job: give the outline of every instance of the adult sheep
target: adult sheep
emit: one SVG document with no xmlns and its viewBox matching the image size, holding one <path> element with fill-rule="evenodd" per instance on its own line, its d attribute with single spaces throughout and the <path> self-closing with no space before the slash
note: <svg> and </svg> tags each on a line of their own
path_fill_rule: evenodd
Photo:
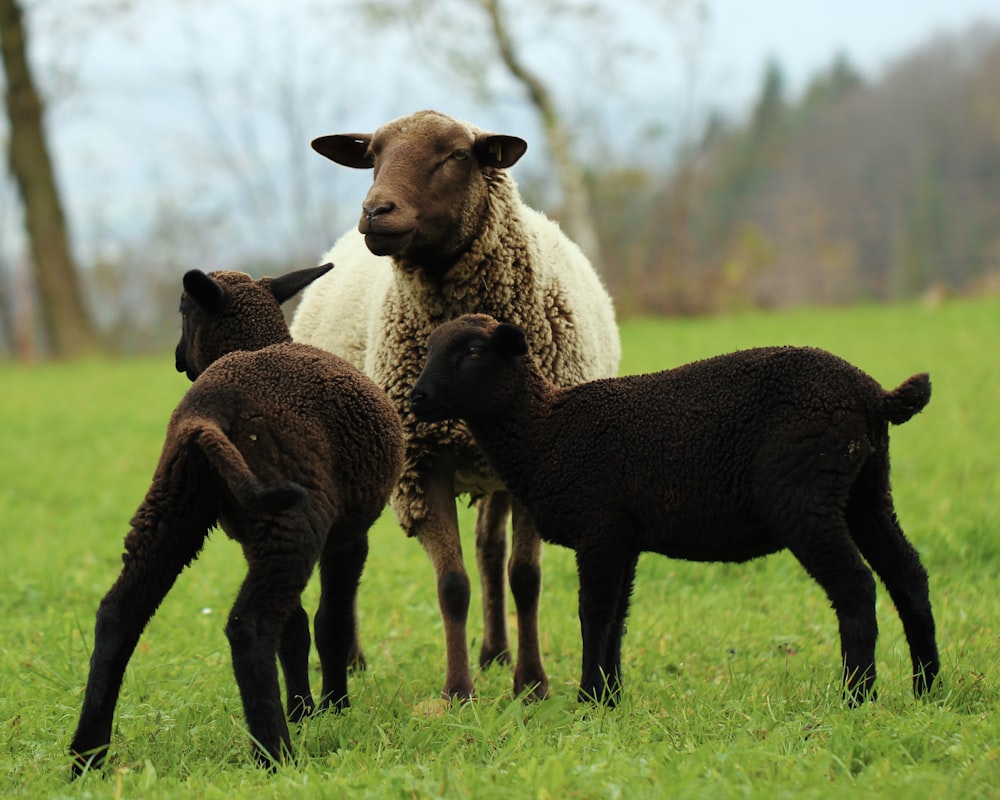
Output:
<svg viewBox="0 0 1000 800">
<path fill-rule="evenodd" d="M 870 376 L 827 352 L 810 348 L 779 347 L 745 350 L 657 373 L 595 381 L 568 388 L 556 388 L 536 366 L 521 328 L 477 314 L 445 323 L 430 336 L 426 366 L 412 392 L 412 410 L 425 421 L 463 418 L 501 478 L 530 511 L 544 540 L 573 548 L 579 575 L 583 661 L 580 698 L 615 702 L 620 690 L 621 640 L 639 553 L 649 551 L 687 560 L 739 562 L 788 549 L 828 594 L 839 621 L 846 697 L 853 703 L 874 696 L 876 639 L 875 584 L 867 562 L 882 579 L 899 612 L 911 652 L 914 692 L 924 693 L 940 671 L 927 574 L 897 522 L 890 493 L 888 425 L 906 422 L 930 401 L 929 376 L 915 375 L 888 393 Z"/>
<path fill-rule="evenodd" d="M 122 571 L 98 609 L 93 651 L 80 719 L 70 747 L 75 775 L 102 761 L 109 747 L 113 716 L 125 669 L 144 628 L 184 567 L 197 558 L 209 529 L 218 523 L 242 547 L 249 569 L 225 626 L 249 730 L 262 763 L 274 763 L 291 753 L 289 731 L 281 705 L 276 662 L 280 658 L 286 684 L 288 716 L 297 721 L 315 709 L 308 678 L 309 625 L 299 599 L 318 560 L 322 591 L 315 620 L 316 643 L 322 666 L 321 708 L 348 706 L 347 666 L 355 640 L 354 601 L 368 550 L 367 532 L 386 504 L 402 465 L 403 439 L 398 415 L 381 390 L 355 367 L 328 352 L 292 341 L 279 305 L 330 268 L 325 265 L 257 281 L 240 272 L 186 273 L 181 304 L 183 330 L 176 352 L 176 367 L 194 382 L 172 414 L 152 484 L 126 535 Z"/>
<path fill-rule="evenodd" d="M 505 588 L 506 523 L 512 503 L 460 422 L 420 423 L 409 411 L 408 398 L 423 361 L 427 336 L 441 322 L 469 312 L 489 313 L 522 325 L 545 375 L 561 386 L 615 374 L 621 353 L 612 302 L 589 262 L 553 222 L 524 204 L 508 171 L 528 147 L 519 137 L 490 133 L 433 111 L 422 111 L 386 124 L 373 133 L 320 136 L 312 145 L 321 154 L 349 168 L 374 168 L 374 181 L 363 203 L 359 227 L 343 236 L 326 255 L 338 268 L 306 290 L 292 322 L 292 337 L 340 354 L 365 371 L 388 393 L 402 415 L 406 439 L 405 467 L 391 504 L 405 533 L 418 539 L 434 565 L 448 661 L 443 696 L 467 699 L 474 691 L 465 629 L 471 588 L 463 562 L 455 504 L 455 496 L 467 492 L 479 500 L 475 546 L 483 587 L 484 634 L 478 663 L 509 660 L 504 604 Z M 540 585 L 540 541 L 529 515 L 513 502 L 513 541 L 507 572 L 518 615 L 518 648 L 513 691 L 545 696 L 548 685 L 538 645 L 537 614 Z"/>
</svg>

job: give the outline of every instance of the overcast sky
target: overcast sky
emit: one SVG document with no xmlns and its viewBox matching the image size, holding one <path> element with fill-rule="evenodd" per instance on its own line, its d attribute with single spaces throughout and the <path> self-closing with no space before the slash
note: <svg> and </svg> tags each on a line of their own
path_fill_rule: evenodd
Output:
<svg viewBox="0 0 1000 800">
<path fill-rule="evenodd" d="M 712 58 L 722 76 L 729 76 L 731 96 L 745 101 L 754 92 L 760 64 L 770 56 L 777 57 L 790 75 L 801 81 L 829 62 L 834 53 L 843 52 L 869 75 L 875 75 L 893 61 L 940 31 L 959 32 L 980 21 L 1000 22 L 1000 3 L 995 0 L 711 0 L 711 20 Z"/>
<path fill-rule="evenodd" d="M 156 203 L 166 196 L 182 203 L 204 196 L 219 174 L 212 160 L 228 138 L 256 148 L 265 163 L 271 150 L 280 149 L 286 165 L 289 140 L 302 151 L 301 181 L 332 180 L 333 167 L 308 150 L 308 140 L 322 133 L 370 129 L 385 120 L 426 106 L 534 140 L 533 122 L 516 90 L 501 91 L 486 105 L 409 56 L 400 58 L 401 36 L 376 36 L 357 25 L 344 28 L 342 18 L 308 0 L 137 0 L 133 12 L 104 31 L 99 23 L 79 18 L 80 5 L 72 0 L 45 0 L 32 5 L 33 61 L 55 94 L 48 124 L 75 231 L 89 250 L 96 239 L 141 230 Z M 635 42 L 640 49 L 608 62 L 590 57 L 610 41 L 562 40 L 575 34 L 541 25 L 521 31 L 528 58 L 551 63 L 551 76 L 565 98 L 579 81 L 600 83 L 609 71 L 608 113 L 628 122 L 614 102 L 645 104 L 669 124 L 693 109 L 723 108 L 732 115 L 743 113 L 756 94 L 767 59 L 781 63 L 793 93 L 841 52 L 870 78 L 937 32 L 960 33 L 979 21 L 1000 24 L 999 0 L 706 0 L 707 15 L 699 21 L 684 14 L 668 25 L 641 12 L 642 0 L 608 0 L 615 14 L 613 41 Z M 269 92 L 277 81 L 299 80 L 310 93 L 282 119 L 295 121 L 302 130 L 284 130 Z M 18 223 L 9 198 L 0 203 L 0 251 L 9 252 Z M 201 75 L 209 84 L 214 122 L 206 122 L 206 107 L 196 99 L 191 75 Z M 517 169 L 544 171 L 544 148 L 535 146 Z M 343 199 L 356 197 L 367 177 L 342 177 Z M 49 79 L 53 66 L 73 77 L 71 91 Z M 348 215 L 336 224 L 352 224 Z"/>
</svg>

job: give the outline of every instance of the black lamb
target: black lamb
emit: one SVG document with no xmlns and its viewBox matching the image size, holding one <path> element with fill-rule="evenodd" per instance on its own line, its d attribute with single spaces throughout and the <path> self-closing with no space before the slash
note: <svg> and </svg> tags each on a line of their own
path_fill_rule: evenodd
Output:
<svg viewBox="0 0 1000 800">
<path fill-rule="evenodd" d="M 102 761 L 109 747 L 113 717 L 124 673 L 141 633 L 183 568 L 196 558 L 210 529 L 217 524 L 242 547 L 249 569 L 226 624 L 235 675 L 259 762 L 271 765 L 291 754 L 289 731 L 281 703 L 276 660 L 280 660 L 286 684 L 288 716 L 295 722 L 316 709 L 308 679 L 309 622 L 299 600 L 318 560 L 322 591 L 315 620 L 316 643 L 322 666 L 321 708 L 348 706 L 347 668 L 356 639 L 354 603 L 368 549 L 367 532 L 386 504 L 402 467 L 403 439 L 399 415 L 384 393 L 355 367 L 324 350 L 292 342 L 279 305 L 331 268 L 326 265 L 255 281 L 241 272 L 185 273 L 181 303 L 183 330 L 176 352 L 176 367 L 194 382 L 171 416 L 163 449 L 148 493 L 131 521 L 120 575 L 99 606 L 90 669 L 80 719 L 70 747 L 75 775 Z"/>
<path fill-rule="evenodd" d="M 875 697 L 875 584 L 866 560 L 884 582 L 900 614 L 912 657 L 914 693 L 925 693 L 940 671 L 926 570 L 898 524 L 890 494 L 888 423 L 901 424 L 923 409 L 931 397 L 929 376 L 917 374 L 887 393 L 872 378 L 834 355 L 813 348 L 769 347 L 723 355 L 662 372 L 594 381 L 559 389 L 539 373 L 520 328 L 483 315 L 467 315 L 438 327 L 429 338 L 426 364 L 411 394 L 411 409 L 421 420 L 463 419 L 499 476 L 530 512 L 544 540 L 572 548 L 576 553 L 583 652 L 580 698 L 616 704 L 621 690 L 620 649 L 638 557 L 644 550 L 693 561 L 741 562 L 788 548 L 827 593 L 839 621 L 846 698 L 852 703 Z"/>
</svg>

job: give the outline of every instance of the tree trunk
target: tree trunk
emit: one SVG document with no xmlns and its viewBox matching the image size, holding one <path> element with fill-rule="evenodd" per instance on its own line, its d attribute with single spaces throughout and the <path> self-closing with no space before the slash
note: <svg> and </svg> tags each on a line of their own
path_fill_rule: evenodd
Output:
<svg viewBox="0 0 1000 800">
<path fill-rule="evenodd" d="M 50 350 L 56 357 L 73 357 L 96 351 L 100 345 L 85 305 L 70 246 L 68 231 L 45 137 L 42 102 L 34 84 L 29 63 L 22 11 L 17 0 L 0 0 L 0 47 L 6 79 L 5 99 L 10 131 L 9 162 L 22 201 L 25 224 L 31 251 L 40 311 Z"/>
<path fill-rule="evenodd" d="M 562 187 L 563 200 L 562 225 L 568 236 L 577 243 L 599 271 L 603 268 L 599 241 L 593 221 L 589 194 L 580 169 L 573 157 L 570 136 L 563 125 L 547 88 L 540 79 L 527 69 L 517 56 L 498 0 L 481 0 L 489 16 L 502 61 L 510 73 L 526 87 L 531 101 L 541 117 L 550 153 Z"/>
</svg>

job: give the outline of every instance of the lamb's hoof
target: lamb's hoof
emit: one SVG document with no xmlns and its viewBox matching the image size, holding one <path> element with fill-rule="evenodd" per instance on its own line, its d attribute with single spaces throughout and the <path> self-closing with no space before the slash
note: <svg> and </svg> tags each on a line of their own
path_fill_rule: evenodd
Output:
<svg viewBox="0 0 1000 800">
<path fill-rule="evenodd" d="M 923 666 L 913 677 L 913 692 L 916 697 L 920 697 L 928 693 L 934 687 L 937 680 L 938 672 L 938 667 L 934 665 L 932 666 Z"/>
<path fill-rule="evenodd" d="M 71 770 L 71 780 L 75 780 L 88 772 L 99 770 L 103 765 L 109 747 L 108 745 L 82 753 L 75 750 L 69 751 L 72 757 Z"/>
<path fill-rule="evenodd" d="M 877 699 L 877 690 L 871 685 L 862 684 L 853 686 L 845 687 L 844 694 L 844 698 L 849 707 L 854 708 L 858 707 L 867 702 L 875 702 Z"/>
<path fill-rule="evenodd" d="M 349 654 L 348 663 L 348 673 L 362 672 L 367 669 L 367 661 L 363 652 L 359 649 L 355 651 L 354 650 Z"/>
<path fill-rule="evenodd" d="M 296 724 L 300 723 L 315 712 L 315 704 L 312 698 L 299 698 L 294 699 L 287 711 L 287 717 L 289 721 Z"/>
<path fill-rule="evenodd" d="M 591 687 L 587 688 L 581 687 L 578 693 L 578 702 L 594 705 L 602 705 L 609 708 L 613 708 L 617 706 L 620 700 L 620 696 L 621 692 L 620 688 L 611 688 L 606 685 L 598 687 Z"/>
<path fill-rule="evenodd" d="M 282 742 L 280 747 L 273 747 L 266 750 L 254 745 L 254 759 L 258 767 L 272 773 L 276 772 L 279 766 L 292 761 L 293 755 L 290 744 Z"/>
</svg>

